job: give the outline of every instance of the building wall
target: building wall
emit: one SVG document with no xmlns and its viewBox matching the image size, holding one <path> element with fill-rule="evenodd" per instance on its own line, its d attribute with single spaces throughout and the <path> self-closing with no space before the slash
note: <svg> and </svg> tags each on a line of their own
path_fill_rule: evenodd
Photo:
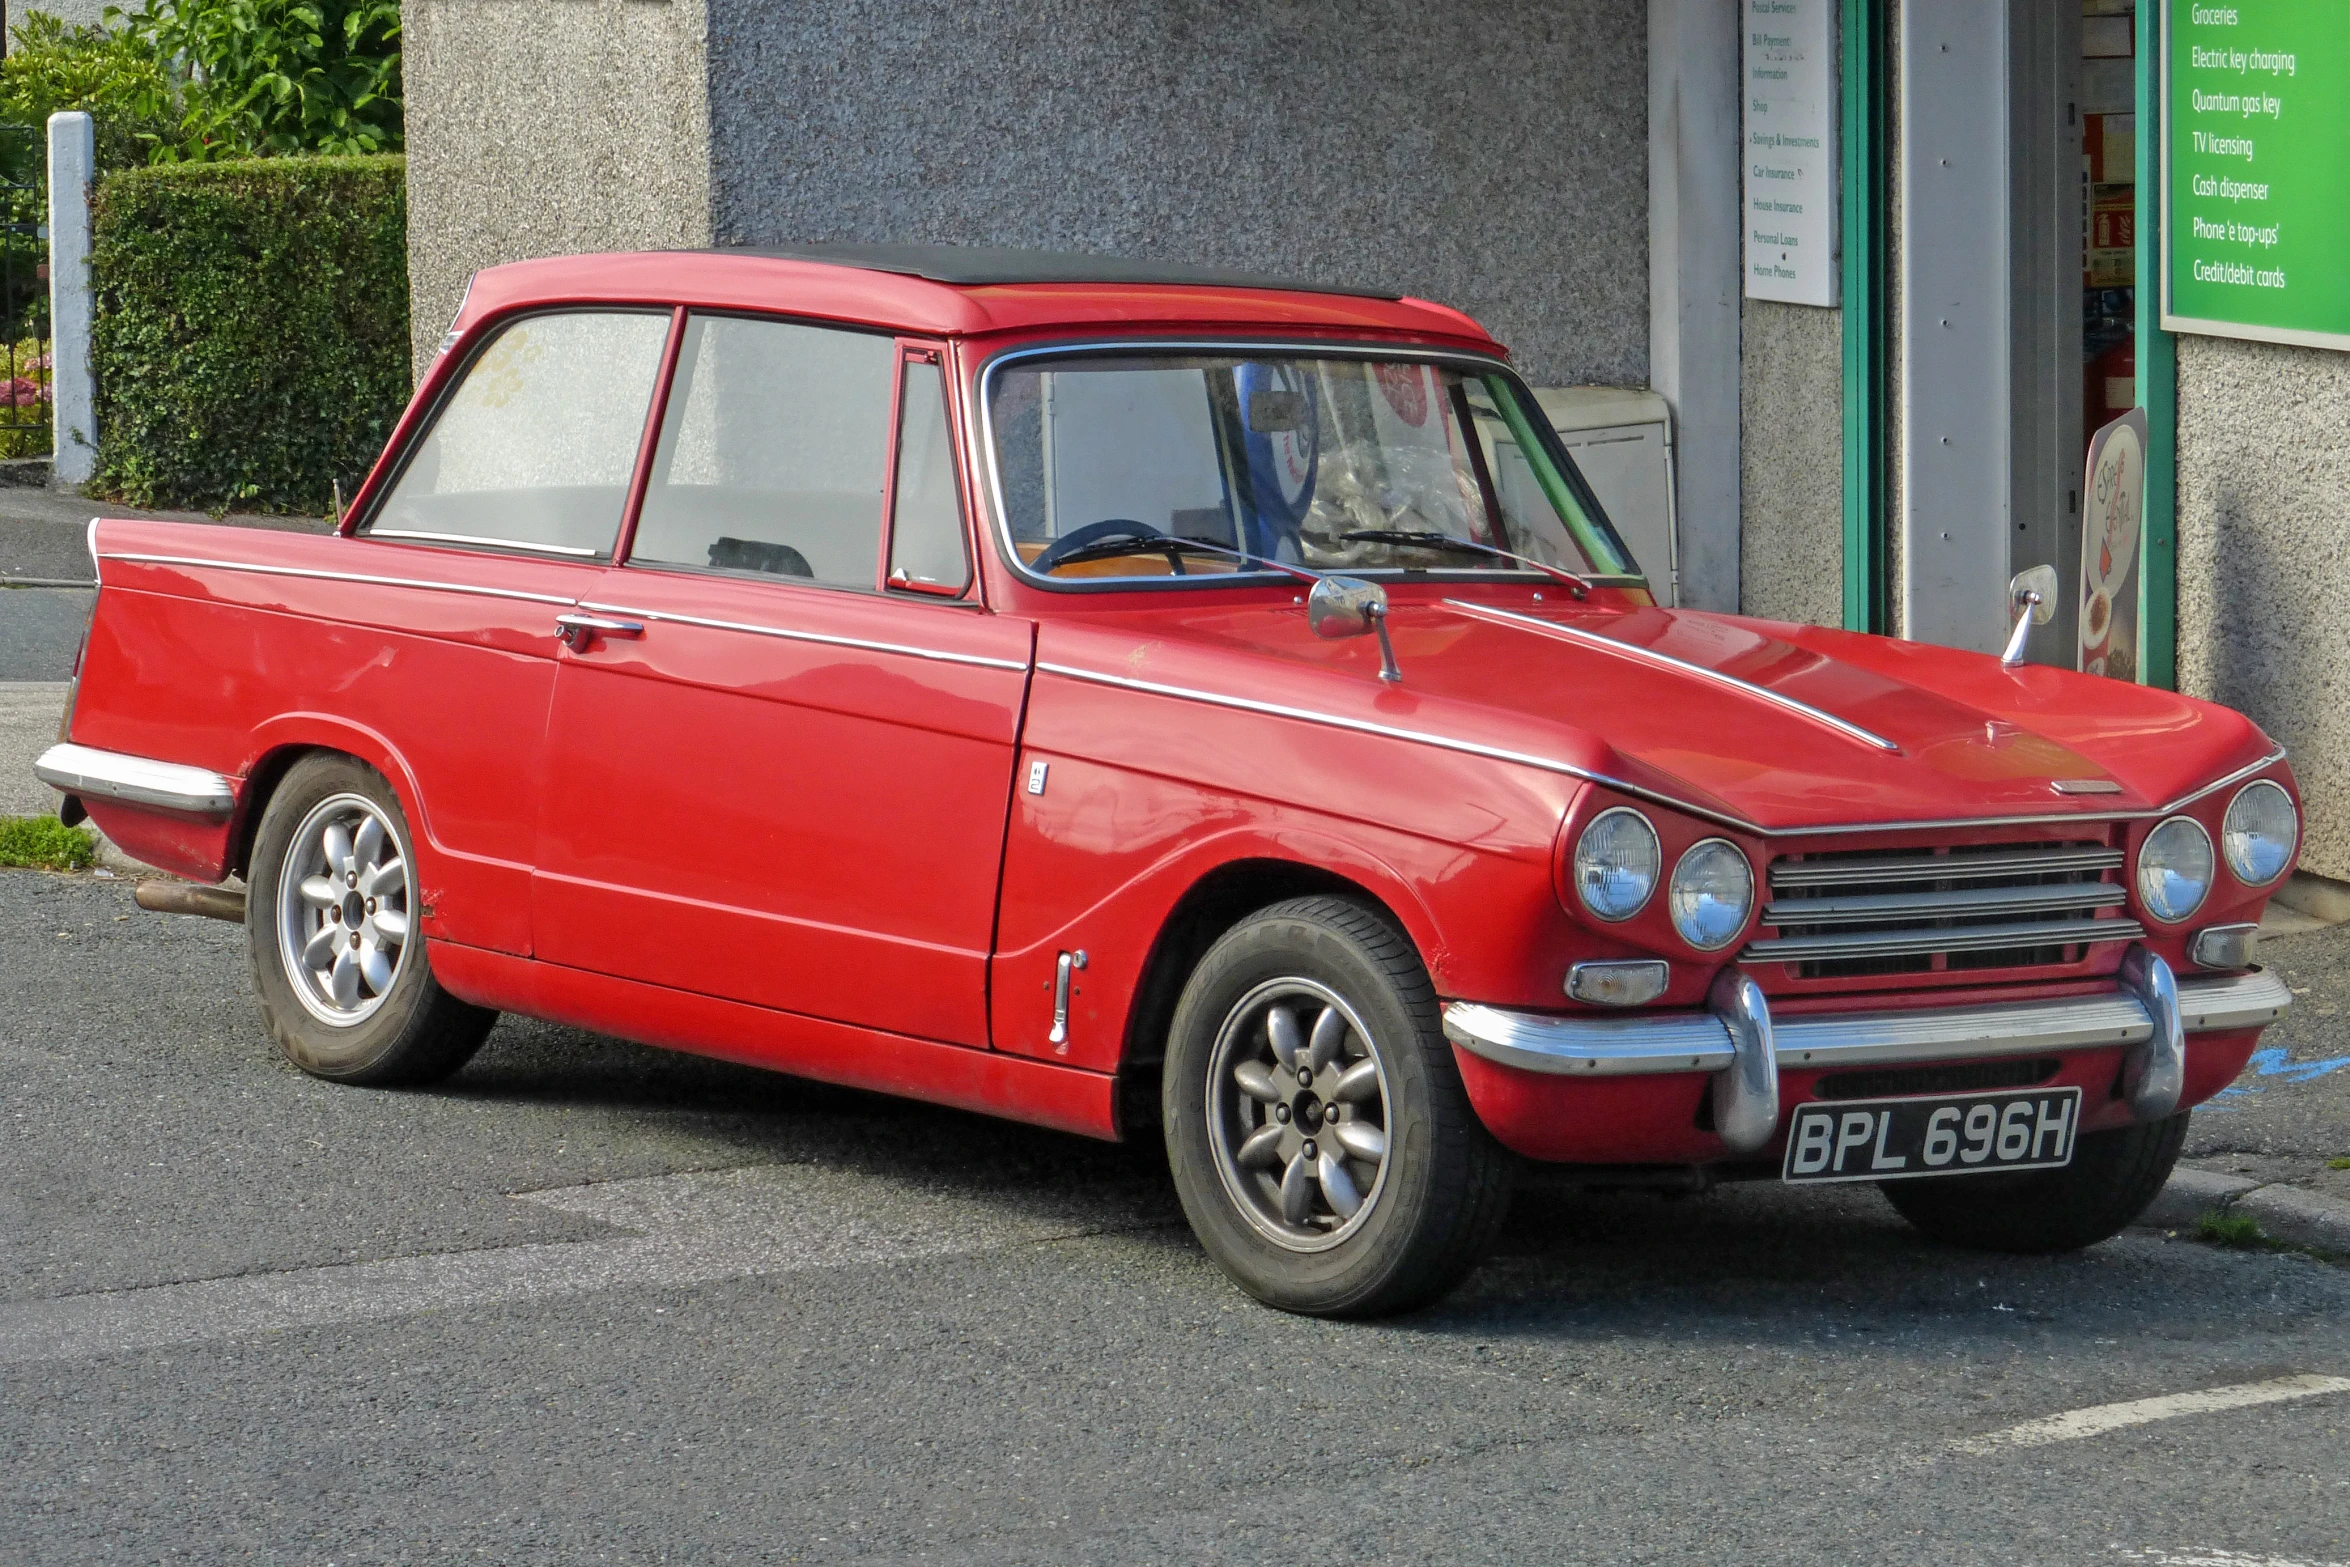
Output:
<svg viewBox="0 0 2350 1567">
<path fill-rule="evenodd" d="M 2179 688 L 2244 711 L 2289 750 L 2307 804 L 2302 869 L 2350 880 L 2350 572 L 2350 507 L 2350 354 L 2181 334 L 2178 343 L 2177 539 Z"/>
<path fill-rule="evenodd" d="M 1741 437 L 1741 607 L 1748 615 L 1829 626 L 1842 622 L 1842 310 L 1748 299 L 1742 317 Z"/>
<path fill-rule="evenodd" d="M 1647 382 L 1647 0 L 1359 0 L 1341 9 L 1299 0 L 1133 0 L 1113 6 L 1090 0 L 709 0 L 713 231 L 722 243 L 909 241 L 1036 246 L 1196 261 L 1394 289 L 1465 308 L 1511 347 L 1536 383 Z"/>
<path fill-rule="evenodd" d="M 410 257 L 414 339 L 420 376 L 476 269 L 508 261 L 576 251 L 705 246 L 711 237 L 704 0 L 406 0 L 404 53 L 410 169 Z"/>
</svg>

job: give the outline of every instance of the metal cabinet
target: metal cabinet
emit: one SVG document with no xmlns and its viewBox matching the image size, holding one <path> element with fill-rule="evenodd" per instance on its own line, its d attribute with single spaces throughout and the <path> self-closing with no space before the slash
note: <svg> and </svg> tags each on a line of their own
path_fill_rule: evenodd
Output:
<svg viewBox="0 0 2350 1567">
<path fill-rule="evenodd" d="M 1673 442 L 1669 409 L 1663 396 L 1645 389 L 1585 386 L 1536 389 L 1537 400 L 1646 574 L 1659 604 L 1676 604 L 1678 580 Z"/>
</svg>

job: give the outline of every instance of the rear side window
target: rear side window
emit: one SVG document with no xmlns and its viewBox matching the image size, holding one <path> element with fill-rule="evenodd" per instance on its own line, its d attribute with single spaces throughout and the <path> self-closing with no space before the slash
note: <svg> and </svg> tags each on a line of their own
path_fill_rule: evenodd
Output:
<svg viewBox="0 0 2350 1567">
<path fill-rule="evenodd" d="M 943 593 L 959 593 L 968 585 L 969 571 L 950 436 L 942 367 L 936 362 L 910 359 L 905 366 L 900 418 L 899 452 L 891 531 L 890 585 Z"/>
<path fill-rule="evenodd" d="M 631 562 L 761 573 L 871 590 L 877 586 L 896 344 L 890 337 L 735 317 L 701 316 L 690 318 L 630 556 Z"/>
<path fill-rule="evenodd" d="M 371 534 L 498 545 L 586 557 L 609 554 L 617 537 L 671 318 L 651 312 L 577 312 L 527 317 L 505 328 L 473 363 L 421 442 L 368 530 Z"/>
</svg>

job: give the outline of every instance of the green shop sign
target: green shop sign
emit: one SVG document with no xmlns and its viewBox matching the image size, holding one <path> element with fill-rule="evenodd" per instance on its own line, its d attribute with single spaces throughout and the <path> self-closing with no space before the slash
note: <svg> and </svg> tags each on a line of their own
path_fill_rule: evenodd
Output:
<svg viewBox="0 0 2350 1567">
<path fill-rule="evenodd" d="M 2165 329 L 2350 350 L 2350 0 L 2166 0 L 2163 9 L 2163 316 Z"/>
</svg>

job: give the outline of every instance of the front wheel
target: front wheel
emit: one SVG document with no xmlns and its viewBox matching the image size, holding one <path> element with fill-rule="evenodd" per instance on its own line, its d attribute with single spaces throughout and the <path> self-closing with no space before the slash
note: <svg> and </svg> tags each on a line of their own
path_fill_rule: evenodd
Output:
<svg viewBox="0 0 2350 1567">
<path fill-rule="evenodd" d="M 1515 1165 L 1474 1116 L 1441 1030 L 1433 988 L 1409 941 L 1378 911 L 1347 898 L 1311 897 L 1274 905 L 1239 923 L 1213 946 L 1196 967 L 1173 1017 L 1161 1090 L 1170 1166 L 1189 1221 L 1207 1251 L 1244 1290 L 1270 1305 L 1308 1315 L 1365 1316 L 1406 1309 L 1447 1291 L 1475 1265 L 1506 1212 Z"/>
<path fill-rule="evenodd" d="M 2055 1170 L 1886 1182 L 1880 1188 L 1895 1209 L 1916 1228 L 1936 1240 L 1973 1249 L 2022 1254 L 2046 1254 L 2077 1250 L 2112 1237 L 2143 1213 L 2161 1191 L 2183 1146 L 2190 1116 L 2184 1112 L 2163 1120 L 2080 1137 L 2071 1165 Z"/>
<path fill-rule="evenodd" d="M 385 1086 L 432 1082 L 455 1071 L 478 1049 L 498 1015 L 449 996 L 430 974 L 423 937 L 415 928 L 419 899 L 409 832 L 397 798 L 381 775 L 350 757 L 320 754 L 296 763 L 271 797 L 256 832 L 247 907 L 249 957 L 265 1028 L 291 1062 L 315 1076 L 346 1083 Z"/>
</svg>

